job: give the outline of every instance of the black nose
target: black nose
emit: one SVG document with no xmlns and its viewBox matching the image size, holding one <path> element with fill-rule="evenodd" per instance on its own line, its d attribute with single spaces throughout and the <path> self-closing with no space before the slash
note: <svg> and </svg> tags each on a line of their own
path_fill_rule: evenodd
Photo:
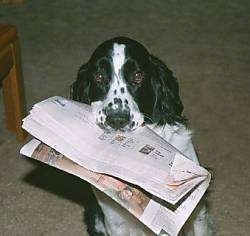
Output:
<svg viewBox="0 0 250 236">
<path fill-rule="evenodd" d="M 130 117 L 129 113 L 125 112 L 119 113 L 116 112 L 114 113 L 109 114 L 106 118 L 106 123 L 111 127 L 116 130 L 123 128 L 128 124 L 129 124 L 130 118 Z"/>
</svg>

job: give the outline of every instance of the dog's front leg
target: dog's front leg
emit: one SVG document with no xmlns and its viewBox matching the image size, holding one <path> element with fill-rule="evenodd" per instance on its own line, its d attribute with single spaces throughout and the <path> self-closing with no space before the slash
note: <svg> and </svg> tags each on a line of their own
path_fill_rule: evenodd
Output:
<svg viewBox="0 0 250 236">
<path fill-rule="evenodd" d="M 90 236 L 109 236 L 109 235 L 106 229 L 105 222 L 105 217 L 99 204 L 98 203 L 96 198 L 90 185 L 87 185 L 85 191 L 88 193 L 86 199 L 86 204 L 84 214 L 85 217 L 84 217 L 87 228 L 87 230 Z"/>
<path fill-rule="evenodd" d="M 215 235 L 214 228 L 211 217 L 207 210 L 207 206 L 206 201 L 204 198 L 198 205 L 195 210 L 192 214 L 189 221 L 191 224 L 187 227 L 186 228 L 184 235 L 189 236 L 210 236 Z M 194 148 L 191 139 L 187 146 L 188 147 L 184 152 L 185 155 L 198 164 L 199 164 L 198 158 Z M 205 194 L 205 196 L 203 198 L 207 196 Z"/>
<path fill-rule="evenodd" d="M 105 224 L 108 232 L 110 236 L 154 236 L 155 234 L 151 231 L 137 219 L 130 213 L 109 197 L 104 193 L 96 189 L 93 189 L 96 197 L 98 199 L 98 203 L 99 203 L 105 216 Z"/>
</svg>

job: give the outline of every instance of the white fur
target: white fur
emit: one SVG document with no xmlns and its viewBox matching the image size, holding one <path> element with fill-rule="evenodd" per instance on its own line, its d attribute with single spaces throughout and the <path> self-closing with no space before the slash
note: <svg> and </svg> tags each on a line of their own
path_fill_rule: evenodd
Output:
<svg viewBox="0 0 250 236">
<path fill-rule="evenodd" d="M 114 74 L 115 72 L 116 76 L 118 76 L 120 71 L 121 71 L 122 66 L 124 65 L 125 59 L 125 45 L 123 44 L 114 43 L 113 48 L 113 53 L 112 58 L 114 70 Z"/>
<path fill-rule="evenodd" d="M 97 233 L 101 233 L 106 232 L 106 230 L 105 226 L 102 221 L 98 218 L 96 216 L 95 221 L 95 230 Z"/>
<path fill-rule="evenodd" d="M 110 236 L 149 236 L 154 234 L 150 231 L 130 214 L 124 209 L 103 193 L 99 191 L 94 189 L 96 196 L 103 211 L 105 215 L 105 220 L 106 226 Z M 174 126 L 166 125 L 163 127 L 158 127 L 151 125 L 150 127 L 154 129 L 154 131 L 179 150 L 190 159 L 198 163 L 198 159 L 196 154 L 192 143 L 191 136 L 192 132 L 186 128 L 182 125 L 176 125 Z M 212 235 L 211 229 L 209 226 L 209 221 L 208 216 L 205 205 L 201 202 L 193 213 L 188 223 L 184 227 L 184 235 L 193 236 L 208 236 Z"/>
</svg>

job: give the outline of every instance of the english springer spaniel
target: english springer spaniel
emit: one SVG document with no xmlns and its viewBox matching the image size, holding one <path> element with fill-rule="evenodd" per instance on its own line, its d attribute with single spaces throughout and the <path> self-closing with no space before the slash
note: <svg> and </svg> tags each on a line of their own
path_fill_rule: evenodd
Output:
<svg viewBox="0 0 250 236">
<path fill-rule="evenodd" d="M 138 42 L 125 37 L 117 37 L 102 43 L 94 52 L 88 62 L 80 67 L 77 79 L 71 86 L 71 99 L 91 105 L 96 119 L 96 124 L 103 128 L 110 131 L 115 130 L 129 131 L 135 129 L 143 124 L 150 126 L 156 132 L 192 160 L 198 164 L 198 160 L 191 139 L 191 132 L 186 128 L 187 121 L 182 114 L 183 107 L 179 94 L 179 89 L 177 80 L 163 62 L 151 54 Z M 133 236 L 152 235 L 154 234 L 150 231 L 124 209 L 100 191 L 93 189 L 94 193 L 85 209 L 85 219 L 90 236 L 108 235 L 113 236 Z M 181 232 L 184 235 L 207 236 L 212 235 L 209 217 L 204 202 L 198 206 Z"/>
</svg>

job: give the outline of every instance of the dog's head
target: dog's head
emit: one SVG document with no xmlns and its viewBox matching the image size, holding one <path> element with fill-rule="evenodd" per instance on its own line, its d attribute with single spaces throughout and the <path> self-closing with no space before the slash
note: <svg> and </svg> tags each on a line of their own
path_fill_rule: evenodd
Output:
<svg viewBox="0 0 250 236">
<path fill-rule="evenodd" d="M 98 125 L 106 129 L 134 130 L 144 122 L 149 124 L 154 123 L 159 125 L 181 123 L 186 123 L 182 115 L 183 106 L 179 96 L 179 90 L 177 81 L 170 70 L 165 66 L 163 62 L 153 56 L 138 42 L 128 38 L 123 37 L 119 37 L 103 42 L 93 53 L 89 61 L 80 68 L 77 79 L 71 86 L 71 99 L 91 105 Z"/>
</svg>

